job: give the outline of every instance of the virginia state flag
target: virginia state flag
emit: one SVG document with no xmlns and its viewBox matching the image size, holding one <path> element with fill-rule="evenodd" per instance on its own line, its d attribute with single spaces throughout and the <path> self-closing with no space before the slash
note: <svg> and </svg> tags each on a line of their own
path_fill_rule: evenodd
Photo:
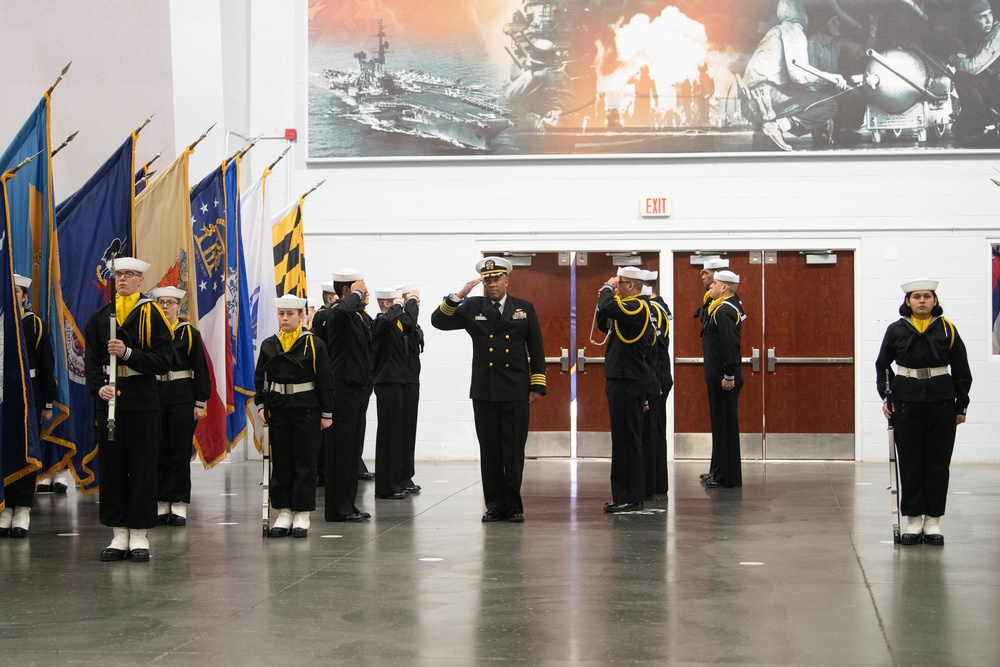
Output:
<svg viewBox="0 0 1000 667">
<path fill-rule="evenodd" d="M 212 389 L 206 408 L 206 416 L 199 421 L 195 433 L 195 446 L 205 468 L 210 468 L 223 459 L 227 452 L 227 378 L 231 378 L 232 368 L 226 312 L 227 230 L 225 206 L 224 172 L 221 167 L 215 169 L 190 191 L 191 230 L 194 252 L 195 283 L 194 288 L 199 316 L 196 323 L 201 335 L 207 358 Z"/>
<path fill-rule="evenodd" d="M 62 442 L 76 443 L 72 453 L 72 471 L 85 492 L 96 492 L 99 483 L 98 468 L 94 461 L 97 454 L 93 398 L 86 383 L 84 364 L 84 331 L 91 316 L 108 302 L 109 275 L 104 258 L 115 239 L 122 245 L 121 255 L 133 255 L 134 149 L 137 136 L 133 134 L 123 143 L 79 190 L 56 207 L 56 240 L 62 251 L 58 253 L 58 268 L 64 288 L 56 317 L 50 320 L 54 341 L 61 336 L 66 356 L 62 371 L 66 373 L 71 411 L 70 418 L 55 427 L 52 434 Z M 56 360 L 58 379 L 60 362 Z"/>
<path fill-rule="evenodd" d="M 228 262 L 226 299 L 232 364 L 230 413 L 227 418 L 227 438 L 230 448 L 247 433 L 247 403 L 254 393 L 254 369 L 253 342 L 245 259 L 240 231 L 239 159 L 232 159 L 225 168 L 225 184 Z"/>
<path fill-rule="evenodd" d="M 0 362 L 0 425 L 0 486 L 6 486 L 40 468 L 38 429 L 29 372 L 26 345 L 22 330 L 19 304 L 16 298 L 13 281 L 14 266 L 11 254 L 11 227 L 9 223 L 6 187 L 8 177 L 5 173 L 0 178 L 0 254 Z M 0 488 L 0 509 L 5 505 L 3 492 Z"/>
</svg>

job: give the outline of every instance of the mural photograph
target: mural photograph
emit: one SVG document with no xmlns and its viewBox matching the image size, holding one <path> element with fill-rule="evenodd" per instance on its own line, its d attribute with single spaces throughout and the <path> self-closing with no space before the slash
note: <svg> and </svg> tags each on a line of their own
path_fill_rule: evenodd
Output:
<svg viewBox="0 0 1000 667">
<path fill-rule="evenodd" d="M 543 157 L 776 153 L 863 153 L 942 151 L 994 151 L 1000 147 L 1000 25 L 989 0 L 548 0 L 311 0 L 308 9 L 308 160 L 334 160 L 480 157 Z"/>
</svg>

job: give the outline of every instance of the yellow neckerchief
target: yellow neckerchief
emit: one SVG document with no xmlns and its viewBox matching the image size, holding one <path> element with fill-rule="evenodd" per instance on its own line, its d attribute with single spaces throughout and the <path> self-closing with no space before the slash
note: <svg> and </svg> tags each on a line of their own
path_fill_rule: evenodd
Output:
<svg viewBox="0 0 1000 667">
<path fill-rule="evenodd" d="M 640 299 L 640 295 L 633 295 L 623 299 L 619 296 L 615 296 L 616 301 L 623 312 L 629 315 L 633 315 L 637 314 L 644 309 L 646 310 L 646 316 L 643 327 L 636 338 L 628 340 L 621 334 L 617 320 L 614 322 L 615 333 L 622 342 L 626 344 L 632 344 L 640 340 L 643 336 L 648 327 L 650 321 L 648 305 L 644 300 Z M 624 304 L 629 301 L 634 301 L 638 302 L 637 309 L 629 311 Z"/>
<path fill-rule="evenodd" d="M 942 316 L 936 317 L 931 317 L 924 320 L 920 320 L 910 316 L 908 319 L 918 333 L 925 334 L 934 321 L 938 319 L 942 319 L 945 332 L 945 336 L 949 338 L 949 350 L 954 345 L 956 334 L 954 325 L 948 320 Z"/>
<path fill-rule="evenodd" d="M 926 331 L 933 322 L 935 318 L 931 317 L 922 320 L 914 317 L 910 315 L 910 322 L 918 332 L 922 334 L 926 332 Z"/>
<path fill-rule="evenodd" d="M 711 300 L 711 289 L 707 290 L 703 298 L 703 304 L 708 304 Z"/>
<path fill-rule="evenodd" d="M 136 304 L 142 295 L 138 292 L 127 296 L 116 295 L 115 302 L 115 307 L 116 319 L 118 326 L 122 326 Z"/>
<path fill-rule="evenodd" d="M 284 352 L 287 353 L 301 334 L 304 327 L 300 324 L 294 331 L 290 332 L 279 331 L 278 338 Z"/>
<path fill-rule="evenodd" d="M 722 303 L 726 301 L 728 297 L 720 297 L 720 298 L 712 300 L 708 307 L 708 314 L 711 318 L 714 314 L 722 304 Z"/>
</svg>

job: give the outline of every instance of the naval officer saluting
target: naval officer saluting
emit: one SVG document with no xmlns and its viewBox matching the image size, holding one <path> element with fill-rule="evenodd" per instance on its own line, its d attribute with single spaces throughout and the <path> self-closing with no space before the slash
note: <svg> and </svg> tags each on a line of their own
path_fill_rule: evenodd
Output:
<svg viewBox="0 0 1000 667">
<path fill-rule="evenodd" d="M 540 325 L 533 306 L 529 301 L 512 296 L 507 291 L 512 264 L 501 257 L 487 257 L 477 263 L 476 268 L 481 277 L 467 283 L 459 292 L 449 295 L 431 315 L 431 324 L 439 330 L 465 330 L 472 338 L 473 352 L 470 397 L 473 402 L 476 429 L 480 448 L 482 484 L 487 510 L 482 518 L 483 522 L 507 521 L 524 522 L 523 507 L 520 492 L 529 419 L 529 406 L 546 393 L 544 350 Z M 467 297 L 472 289 L 482 282 L 485 296 Z"/>
</svg>

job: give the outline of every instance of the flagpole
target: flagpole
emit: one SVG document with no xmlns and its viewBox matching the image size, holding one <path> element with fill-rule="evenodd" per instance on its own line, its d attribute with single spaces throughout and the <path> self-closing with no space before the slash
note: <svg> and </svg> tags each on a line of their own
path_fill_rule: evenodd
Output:
<svg viewBox="0 0 1000 667">
<path fill-rule="evenodd" d="M 265 173 L 271 171 L 285 156 L 289 151 L 291 146 L 289 145 L 265 170 Z"/>
<path fill-rule="evenodd" d="M 25 158 L 21 163 L 3 173 L 3 176 L 9 178 L 18 172 L 21 168 L 25 166 L 31 162 L 44 151 L 39 151 L 33 155 Z"/>
<path fill-rule="evenodd" d="M 144 171 L 148 169 L 149 166 L 159 158 L 162 155 L 163 151 L 163 149 L 143 165 L 140 169 L 140 171 Z M 147 174 L 147 178 L 150 174 Z"/>
<path fill-rule="evenodd" d="M 54 90 L 63 78 L 68 71 L 73 61 L 70 61 L 63 69 L 53 84 L 47 89 L 46 94 L 51 95 Z"/>
<path fill-rule="evenodd" d="M 75 139 L 79 132 L 78 130 L 65 139 L 59 146 L 52 151 L 51 157 L 53 157 L 62 149 Z"/>
<path fill-rule="evenodd" d="M 326 178 L 324 180 L 318 183 L 312 188 L 300 196 L 300 200 L 304 199 L 310 194 L 316 190 L 326 182 Z"/>
<path fill-rule="evenodd" d="M 144 127 L 150 123 L 152 119 L 156 114 L 158 112 L 155 112 L 148 117 L 133 131 L 132 135 L 137 135 Z"/>
<path fill-rule="evenodd" d="M 205 139 L 207 135 L 217 124 L 217 122 L 210 127 L 199 137 L 191 144 L 187 147 L 186 151 L 193 151 L 196 146 L 204 139 Z"/>
</svg>

